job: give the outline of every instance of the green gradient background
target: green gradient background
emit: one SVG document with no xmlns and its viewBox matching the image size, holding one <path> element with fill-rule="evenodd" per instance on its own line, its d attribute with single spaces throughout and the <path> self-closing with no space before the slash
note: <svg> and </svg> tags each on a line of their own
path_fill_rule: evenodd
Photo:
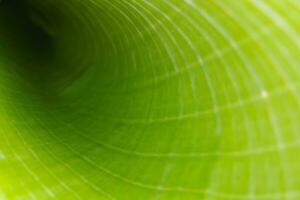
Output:
<svg viewBox="0 0 300 200">
<path fill-rule="evenodd" d="M 300 95 L 299 91 L 300 59 L 300 2 L 295 0 L 46 0 L 8 0 L 0 2 L 0 199 L 110 199 L 147 200 L 182 199 L 229 200 L 256 199 L 269 200 L 300 199 L 300 132 Z"/>
</svg>

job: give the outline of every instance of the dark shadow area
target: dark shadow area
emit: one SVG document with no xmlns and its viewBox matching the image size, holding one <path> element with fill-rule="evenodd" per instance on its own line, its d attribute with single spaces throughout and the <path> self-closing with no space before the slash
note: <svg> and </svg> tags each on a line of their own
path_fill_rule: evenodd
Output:
<svg viewBox="0 0 300 200">
<path fill-rule="evenodd" d="M 53 39 L 50 34 L 46 32 L 43 28 L 35 23 L 30 17 L 28 6 L 24 0 L 3 0 L 0 5 L 0 19 L 1 29 L 0 31 L 1 37 L 8 41 L 13 48 L 13 54 L 16 54 L 18 59 L 15 61 L 22 62 L 19 64 L 28 64 L 34 60 L 34 62 L 41 62 L 50 59 L 53 52 Z M 26 66 L 26 71 L 43 71 L 43 66 L 31 66 Z"/>
<path fill-rule="evenodd" d="M 50 4 L 42 4 L 43 1 L 17 0 L 0 0 L 0 53 L 5 53 L 5 56 L 16 66 L 14 70 L 24 79 L 29 82 L 39 95 L 48 103 L 53 102 L 61 91 L 80 77 L 92 62 L 88 60 L 81 62 L 77 55 L 66 57 L 60 54 L 64 51 L 65 46 L 59 45 L 61 41 L 67 39 L 68 34 L 72 34 L 79 27 L 71 28 L 70 17 L 68 12 L 63 13 L 56 7 Z"/>
<path fill-rule="evenodd" d="M 0 4 L 0 41 L 3 45 L 3 51 L 11 62 L 14 62 L 15 69 L 12 69 L 33 86 L 31 88 L 35 88 L 42 98 L 47 101 L 51 97 L 55 97 L 55 88 L 51 88 L 49 84 L 52 80 L 51 74 L 55 73 L 60 66 L 50 64 L 54 61 L 55 47 L 55 41 L 53 36 L 39 23 L 33 17 L 38 17 L 41 22 L 46 23 L 48 19 L 41 13 L 35 12 L 28 2 L 25 0 L 3 0 Z"/>
</svg>

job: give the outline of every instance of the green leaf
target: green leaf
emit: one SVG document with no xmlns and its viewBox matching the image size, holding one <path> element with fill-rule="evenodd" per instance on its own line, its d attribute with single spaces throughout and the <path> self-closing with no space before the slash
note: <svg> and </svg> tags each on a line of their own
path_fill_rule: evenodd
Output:
<svg viewBox="0 0 300 200">
<path fill-rule="evenodd" d="M 300 125 L 299 61 L 300 55 L 300 3 L 294 0 L 92 0 L 7 0 L 0 2 L 0 199 L 134 199 L 141 200 L 202 199 L 207 200 L 300 199 L 299 129 Z"/>
</svg>

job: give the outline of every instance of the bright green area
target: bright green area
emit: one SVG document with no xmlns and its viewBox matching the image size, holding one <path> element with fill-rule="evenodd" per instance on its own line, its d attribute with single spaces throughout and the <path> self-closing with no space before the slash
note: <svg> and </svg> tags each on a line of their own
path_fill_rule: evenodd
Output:
<svg viewBox="0 0 300 200">
<path fill-rule="evenodd" d="M 0 6 L 0 199 L 80 199 L 169 200 L 182 199 L 229 200 L 256 199 L 269 200 L 300 199 L 300 131 L 300 95 L 299 91 L 300 59 L 300 2 L 295 0 L 24 0 L 3 0 Z"/>
</svg>

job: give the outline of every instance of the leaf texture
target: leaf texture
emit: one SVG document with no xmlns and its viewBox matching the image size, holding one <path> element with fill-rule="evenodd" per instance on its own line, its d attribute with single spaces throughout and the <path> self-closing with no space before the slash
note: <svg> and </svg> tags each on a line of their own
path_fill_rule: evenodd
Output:
<svg viewBox="0 0 300 200">
<path fill-rule="evenodd" d="M 8 0 L 0 2 L 0 199 L 138 199 L 171 200 L 175 199 L 232 200 L 279 200 L 300 198 L 300 164 L 299 160 L 300 96 L 299 90 L 300 60 L 300 2 L 295 0 L 84 0 Z"/>
</svg>

